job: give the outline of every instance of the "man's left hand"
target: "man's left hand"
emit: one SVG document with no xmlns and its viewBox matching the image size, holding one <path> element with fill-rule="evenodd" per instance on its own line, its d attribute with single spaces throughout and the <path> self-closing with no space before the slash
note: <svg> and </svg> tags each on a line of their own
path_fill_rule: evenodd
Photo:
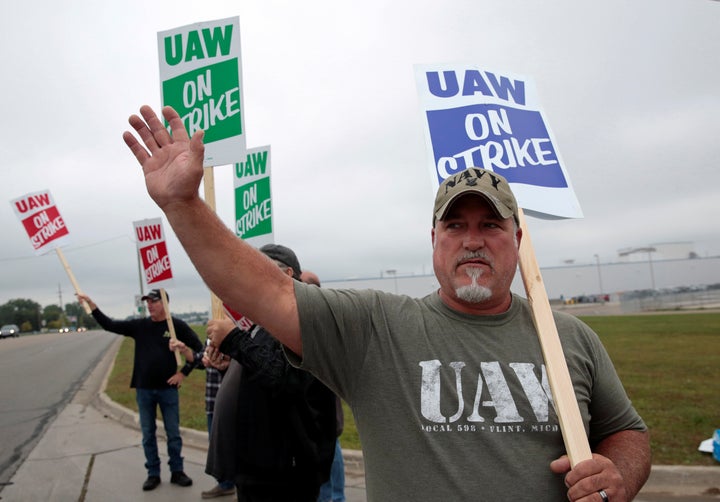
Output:
<svg viewBox="0 0 720 502">
<path fill-rule="evenodd" d="M 604 502 L 608 500 L 615 502 L 627 502 L 627 497 L 624 480 L 618 469 L 610 459 L 594 452 L 591 459 L 580 462 L 571 470 L 569 458 L 565 455 L 550 463 L 551 470 L 557 474 L 567 473 L 565 477 L 565 484 L 568 488 L 568 497 L 569 501 L 596 502 Z M 602 496 L 601 491 L 605 494 L 606 499 Z"/>
<path fill-rule="evenodd" d="M 211 346 L 218 348 L 226 337 L 232 330 L 235 326 L 234 322 L 227 317 L 219 319 L 212 319 L 208 321 L 206 333 L 210 341 Z"/>
<path fill-rule="evenodd" d="M 184 380 L 185 376 L 182 372 L 178 371 L 172 376 L 167 380 L 167 383 L 178 388 L 180 388 L 182 383 Z"/>
</svg>

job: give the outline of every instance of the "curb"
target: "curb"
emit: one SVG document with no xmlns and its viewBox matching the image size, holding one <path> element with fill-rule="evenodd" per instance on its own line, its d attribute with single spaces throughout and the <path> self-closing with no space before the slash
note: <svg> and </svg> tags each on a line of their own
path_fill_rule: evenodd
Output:
<svg viewBox="0 0 720 502">
<path fill-rule="evenodd" d="M 639 495 L 662 495 L 666 494 L 679 495 L 720 495 L 720 468 L 712 466 L 687 466 L 653 465 L 649 479 L 641 491 Z"/>
</svg>

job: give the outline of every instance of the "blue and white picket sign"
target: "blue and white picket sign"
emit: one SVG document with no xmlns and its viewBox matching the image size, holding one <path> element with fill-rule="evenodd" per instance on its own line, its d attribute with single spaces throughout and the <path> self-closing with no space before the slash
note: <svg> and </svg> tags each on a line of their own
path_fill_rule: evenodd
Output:
<svg viewBox="0 0 720 502">
<path fill-rule="evenodd" d="M 582 212 L 548 123 L 539 104 L 534 84 L 529 78 L 507 73 L 501 73 L 471 64 L 434 64 L 430 65 L 415 65 L 415 77 L 425 121 L 425 132 L 430 158 L 430 169 L 435 189 L 446 178 L 469 167 L 480 167 L 502 174 L 511 185 L 519 204 L 527 214 L 545 218 L 581 218 Z"/>
<path fill-rule="evenodd" d="M 469 167 L 481 167 L 503 175 L 511 185 L 519 205 L 523 210 L 519 215 L 523 236 L 519 250 L 518 261 L 545 362 L 546 369 L 568 456 L 572 466 L 592 456 L 569 373 L 525 220 L 524 213 L 547 218 L 579 218 L 582 213 L 549 127 L 540 108 L 533 83 L 527 78 L 493 71 L 470 64 L 451 65 L 415 65 L 416 82 L 426 121 L 426 137 L 431 159 L 430 165 L 433 183 L 437 187 L 446 178 Z"/>
</svg>

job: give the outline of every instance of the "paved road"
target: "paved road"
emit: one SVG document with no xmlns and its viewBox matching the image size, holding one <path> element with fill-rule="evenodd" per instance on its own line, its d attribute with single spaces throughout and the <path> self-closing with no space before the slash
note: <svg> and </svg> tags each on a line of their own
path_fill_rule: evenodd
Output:
<svg viewBox="0 0 720 502">
<path fill-rule="evenodd" d="M 82 333 L 48 334 L 25 336 L 0 340 L 0 402 L 2 406 L 0 414 L 0 485 L 7 483 L 18 467 L 32 450 L 47 428 L 63 409 L 107 350 L 115 336 L 101 331 Z"/>
</svg>

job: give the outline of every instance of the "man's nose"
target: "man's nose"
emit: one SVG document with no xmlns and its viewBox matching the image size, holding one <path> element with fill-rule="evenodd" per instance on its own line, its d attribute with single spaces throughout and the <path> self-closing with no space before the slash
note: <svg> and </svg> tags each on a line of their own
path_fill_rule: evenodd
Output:
<svg viewBox="0 0 720 502">
<path fill-rule="evenodd" d="M 475 250 L 484 247 L 484 237 L 481 231 L 473 230 L 468 230 L 463 240 L 463 245 L 465 249 L 471 250 Z"/>
</svg>

